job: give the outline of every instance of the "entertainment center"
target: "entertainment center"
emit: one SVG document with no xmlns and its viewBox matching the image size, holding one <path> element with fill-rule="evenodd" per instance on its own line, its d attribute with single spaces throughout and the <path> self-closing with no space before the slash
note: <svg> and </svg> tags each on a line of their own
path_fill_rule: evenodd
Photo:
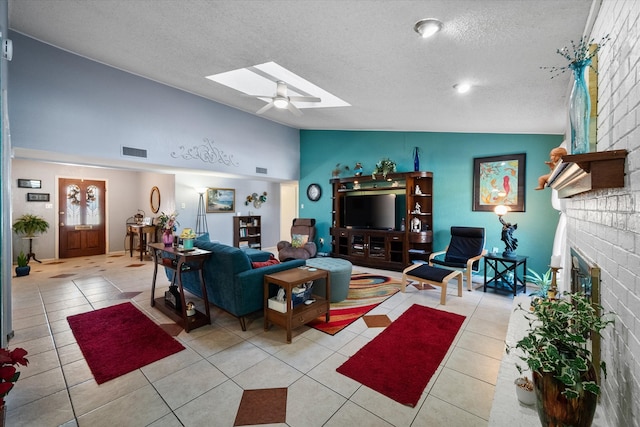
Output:
<svg viewBox="0 0 640 427">
<path fill-rule="evenodd" d="M 433 230 L 432 199 L 433 173 L 425 171 L 393 173 L 382 176 L 356 176 L 331 179 L 333 194 L 332 226 L 331 230 L 332 242 L 332 256 L 348 260 L 357 265 L 397 270 L 401 270 L 415 260 L 427 261 L 432 250 Z"/>
</svg>

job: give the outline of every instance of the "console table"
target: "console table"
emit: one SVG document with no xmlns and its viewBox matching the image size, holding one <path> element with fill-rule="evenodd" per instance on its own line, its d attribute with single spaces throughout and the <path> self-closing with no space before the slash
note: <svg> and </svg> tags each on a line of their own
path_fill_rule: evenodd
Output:
<svg viewBox="0 0 640 427">
<path fill-rule="evenodd" d="M 292 329 L 309 322 L 324 314 L 326 317 L 326 322 L 330 322 L 330 294 L 331 288 L 329 271 L 321 269 L 310 268 L 305 266 L 282 271 L 264 276 L 264 330 L 268 331 L 270 322 L 286 328 L 287 336 L 287 343 L 291 343 L 292 337 Z M 302 303 L 297 306 L 292 308 L 292 289 L 298 285 L 325 278 L 325 291 L 326 298 L 321 297 L 312 293 L 312 297 L 316 301 L 308 305 Z M 286 312 L 282 313 L 269 308 L 268 304 L 269 296 L 269 284 L 274 284 L 283 288 L 286 293 L 286 298 L 285 302 Z"/>
<path fill-rule="evenodd" d="M 526 264 L 528 256 L 505 257 L 495 253 L 490 253 L 484 256 L 484 293 L 488 287 L 498 290 L 510 290 L 515 297 L 520 287 L 526 294 L 526 282 L 524 278 L 526 274 L 527 270 Z M 492 278 L 487 281 L 487 273 L 491 271 L 494 273 Z M 518 267 L 522 266 L 522 274 L 518 276 Z"/>
<path fill-rule="evenodd" d="M 41 261 L 37 259 L 35 254 L 32 249 L 32 247 L 33 239 L 39 237 L 37 236 L 32 236 L 28 237 L 24 237 L 23 239 L 28 239 L 29 241 L 29 252 L 27 255 L 27 264 L 31 258 L 32 259 L 37 262 L 41 264 Z"/>
<path fill-rule="evenodd" d="M 184 250 L 170 246 L 166 247 L 163 243 L 152 243 L 148 246 L 153 251 L 154 268 L 151 292 L 151 306 L 158 304 L 157 308 L 185 329 L 187 333 L 191 330 L 204 325 L 211 323 L 209 304 L 208 300 L 203 271 L 205 261 L 211 256 L 212 252 L 200 249 Z M 177 286 L 180 294 L 181 310 L 180 314 L 170 307 L 166 306 L 164 297 L 155 298 L 155 291 L 158 265 L 169 268 L 174 271 L 173 278 L 171 284 Z M 204 313 L 195 309 L 195 314 L 191 316 L 187 316 L 187 311 L 182 281 L 182 273 L 185 271 L 198 271 L 201 285 L 202 298 L 204 303 Z"/>
</svg>

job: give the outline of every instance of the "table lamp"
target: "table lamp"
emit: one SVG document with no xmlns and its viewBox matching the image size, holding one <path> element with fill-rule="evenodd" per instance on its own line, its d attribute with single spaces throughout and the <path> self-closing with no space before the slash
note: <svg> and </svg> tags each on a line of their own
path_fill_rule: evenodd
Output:
<svg viewBox="0 0 640 427">
<path fill-rule="evenodd" d="M 510 211 L 510 207 L 503 205 L 499 205 L 494 208 L 494 212 L 498 215 L 500 223 L 503 225 L 501 235 L 501 239 L 505 244 L 505 250 L 502 255 L 506 258 L 516 258 L 517 239 L 513 237 L 513 233 L 517 228 L 517 224 L 512 224 L 504 221 L 503 217 L 506 213 Z"/>
</svg>

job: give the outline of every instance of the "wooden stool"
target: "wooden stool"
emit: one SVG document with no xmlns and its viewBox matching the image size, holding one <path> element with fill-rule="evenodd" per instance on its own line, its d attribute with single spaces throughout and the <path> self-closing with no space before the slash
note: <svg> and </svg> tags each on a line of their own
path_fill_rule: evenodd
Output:
<svg viewBox="0 0 640 427">
<path fill-rule="evenodd" d="M 427 264 L 414 264 L 403 270 L 403 276 L 402 280 L 401 291 L 405 292 L 406 285 L 409 280 L 417 281 L 422 284 L 425 283 L 441 287 L 441 292 L 440 305 L 446 305 L 446 301 L 447 283 L 455 277 L 457 277 L 458 289 L 458 296 L 462 298 L 462 285 L 463 277 L 461 271 L 432 267 Z"/>
</svg>

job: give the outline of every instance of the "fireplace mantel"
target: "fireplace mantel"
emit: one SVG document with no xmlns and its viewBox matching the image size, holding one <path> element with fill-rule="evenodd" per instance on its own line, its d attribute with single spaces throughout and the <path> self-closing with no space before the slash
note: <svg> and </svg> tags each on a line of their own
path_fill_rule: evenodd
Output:
<svg viewBox="0 0 640 427">
<path fill-rule="evenodd" d="M 627 150 L 605 151 L 563 156 L 561 162 L 557 165 L 548 181 L 547 185 L 557 190 L 560 198 L 568 198 L 592 190 L 611 188 L 624 187 L 624 178 L 625 160 L 628 154 Z"/>
</svg>

